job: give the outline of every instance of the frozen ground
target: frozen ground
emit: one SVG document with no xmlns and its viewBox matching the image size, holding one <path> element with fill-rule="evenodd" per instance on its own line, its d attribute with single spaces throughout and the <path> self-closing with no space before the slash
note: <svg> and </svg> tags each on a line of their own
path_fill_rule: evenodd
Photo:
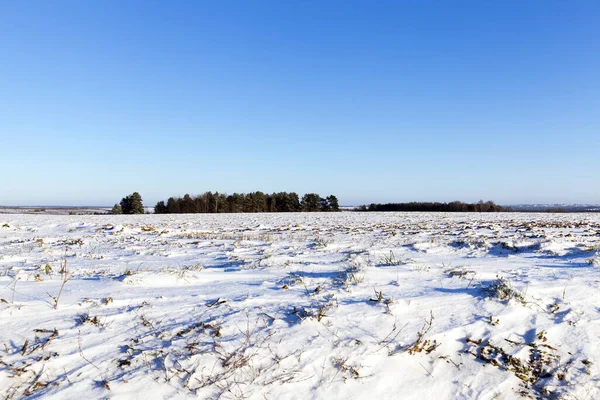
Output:
<svg viewBox="0 0 600 400">
<path fill-rule="evenodd" d="M 0 215 L 0 396 L 65 399 L 104 398 L 399 399 L 495 399 L 534 398 L 600 399 L 600 216 L 592 214 L 466 214 L 333 213 L 327 214 L 76 216 Z"/>
</svg>

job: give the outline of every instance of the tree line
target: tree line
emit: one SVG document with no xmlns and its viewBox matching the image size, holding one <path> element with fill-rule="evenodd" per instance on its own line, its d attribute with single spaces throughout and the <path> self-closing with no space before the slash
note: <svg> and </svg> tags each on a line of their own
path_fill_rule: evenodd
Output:
<svg viewBox="0 0 600 400">
<path fill-rule="evenodd" d="M 269 194 L 257 191 L 249 193 L 235 193 L 231 195 L 215 192 L 207 192 L 193 197 L 187 194 L 182 197 L 171 197 L 166 201 L 159 201 L 154 208 L 155 214 L 184 213 L 248 213 L 271 212 L 333 212 L 340 211 L 337 197 L 333 194 L 324 198 L 316 193 L 307 193 L 300 198 L 296 192 L 281 192 Z M 510 209 L 498 205 L 491 201 L 481 201 L 474 203 L 467 203 L 456 201 L 446 203 L 436 202 L 420 202 L 392 203 L 363 205 L 354 209 L 356 211 L 372 211 L 385 212 L 389 211 L 406 212 L 492 212 L 511 211 Z M 120 203 L 113 205 L 112 214 L 144 214 L 144 208 L 141 195 L 135 192 L 121 199 Z"/>
<path fill-rule="evenodd" d="M 330 212 L 340 211 L 337 197 L 333 195 L 328 196 L 324 198 L 315 193 L 309 193 L 300 198 L 296 192 L 282 192 L 267 194 L 257 191 L 249 193 L 237 193 L 231 194 L 206 192 L 200 195 L 194 196 L 186 194 L 182 197 L 171 197 L 166 201 L 159 201 L 154 208 L 155 214 L 184 213 L 247 213 L 270 212 Z"/>
<path fill-rule="evenodd" d="M 368 206 L 363 205 L 355 209 L 357 211 L 386 211 L 409 212 L 494 212 L 509 211 L 509 210 L 496 204 L 492 201 L 480 201 L 477 203 L 466 203 L 458 201 L 455 201 L 446 203 L 436 202 L 419 202 L 395 203 L 377 204 L 373 203 Z"/>
</svg>

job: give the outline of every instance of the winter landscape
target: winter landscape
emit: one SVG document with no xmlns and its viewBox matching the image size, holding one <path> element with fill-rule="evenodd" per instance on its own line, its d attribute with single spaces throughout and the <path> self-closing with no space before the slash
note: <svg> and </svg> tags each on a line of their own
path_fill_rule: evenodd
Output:
<svg viewBox="0 0 600 400">
<path fill-rule="evenodd" d="M 600 190 L 600 1 L 547 0 L 508 1 L 320 0 L 9 0 L 0 4 L 0 400 L 192 399 L 211 400 L 600 400 Z"/>
<path fill-rule="evenodd" d="M 0 397 L 5 398 L 111 398 L 304 399 L 313 398 L 492 399 L 537 398 L 599 399 L 600 348 L 596 345 L 600 332 L 600 214 L 446 213 L 339 213 L 56 216 L 0 214 Z"/>
</svg>

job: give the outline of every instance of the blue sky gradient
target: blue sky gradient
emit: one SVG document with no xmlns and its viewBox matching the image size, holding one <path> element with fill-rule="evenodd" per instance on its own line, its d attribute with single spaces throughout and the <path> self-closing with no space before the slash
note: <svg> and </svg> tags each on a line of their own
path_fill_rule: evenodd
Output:
<svg viewBox="0 0 600 400">
<path fill-rule="evenodd" d="M 600 1 L 340 1 L 43 1 L 0 1 L 0 134 L 1 152 L 0 205 L 111 205 L 133 191 L 139 191 L 149 206 L 172 195 L 195 194 L 204 192 L 291 191 L 338 195 L 341 204 L 400 201 L 493 200 L 501 204 L 543 202 L 600 202 Z"/>
</svg>

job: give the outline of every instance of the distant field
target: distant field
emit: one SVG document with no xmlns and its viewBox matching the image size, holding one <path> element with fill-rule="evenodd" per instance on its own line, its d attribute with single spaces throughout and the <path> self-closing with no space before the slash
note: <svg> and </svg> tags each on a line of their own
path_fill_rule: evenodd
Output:
<svg viewBox="0 0 600 400">
<path fill-rule="evenodd" d="M 14 207 L 0 206 L 0 214 L 22 214 L 45 215 L 88 215 L 107 214 L 111 214 L 112 207 L 70 207 L 66 206 L 62 207 L 46 207 L 42 206 L 38 207 Z M 153 208 L 151 207 L 145 207 L 145 213 L 153 213 Z"/>
<path fill-rule="evenodd" d="M 14 207 L 0 206 L 0 214 L 28 214 L 51 215 L 58 215 L 81 214 L 85 215 L 102 214 L 110 213 L 111 207 L 46 207 L 42 206 L 36 207 L 30 207 L 26 206 L 20 207 Z"/>
<path fill-rule="evenodd" d="M 62 399 L 86 398 L 361 399 L 494 399 L 535 398 L 600 399 L 600 214 L 543 214 L 299 213 L 295 214 L 91 215 L 0 215 L 0 397 L 6 398 L 36 397 Z"/>
</svg>

